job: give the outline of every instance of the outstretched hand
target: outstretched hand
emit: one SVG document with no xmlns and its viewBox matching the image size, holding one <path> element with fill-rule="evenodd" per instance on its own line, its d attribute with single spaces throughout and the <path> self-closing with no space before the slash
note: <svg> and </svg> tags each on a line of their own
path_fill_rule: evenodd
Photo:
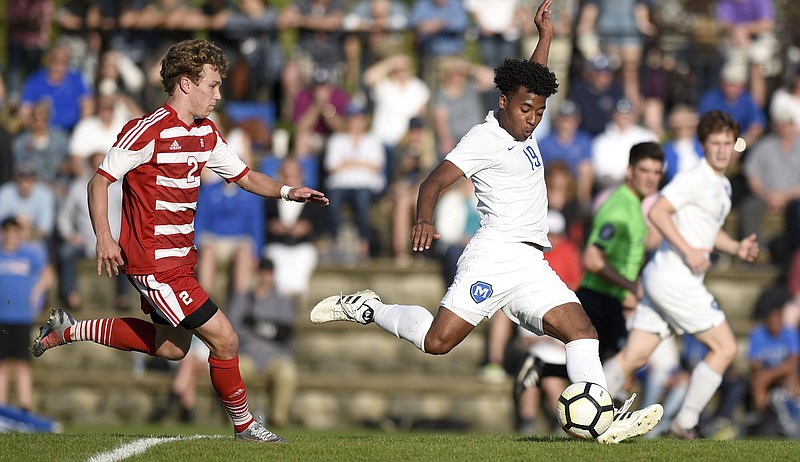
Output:
<svg viewBox="0 0 800 462">
<path fill-rule="evenodd" d="M 433 224 L 425 221 L 417 222 L 412 229 L 412 250 L 416 252 L 421 252 L 430 249 L 434 239 L 439 239 L 440 235 Z"/>
<path fill-rule="evenodd" d="M 536 26 L 540 36 L 552 36 L 554 28 L 551 18 L 552 10 L 552 0 L 545 0 L 539 5 L 534 18 L 534 23 Z"/>
<path fill-rule="evenodd" d="M 308 187 L 291 188 L 288 194 L 289 200 L 296 202 L 301 202 L 314 203 L 323 206 L 327 206 L 330 202 L 328 198 L 321 192 Z"/>
</svg>

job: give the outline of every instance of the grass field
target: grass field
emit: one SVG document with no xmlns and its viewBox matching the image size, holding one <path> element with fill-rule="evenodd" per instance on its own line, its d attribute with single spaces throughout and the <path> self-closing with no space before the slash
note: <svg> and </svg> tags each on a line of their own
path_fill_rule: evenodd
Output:
<svg viewBox="0 0 800 462">
<path fill-rule="evenodd" d="M 529 461 L 533 460 L 562 462 L 583 461 L 672 461 L 800 461 L 800 442 L 782 440 L 686 441 L 666 438 L 651 440 L 637 439 L 610 446 L 600 445 L 593 442 L 556 437 L 531 437 L 461 433 L 385 433 L 378 431 L 315 431 L 287 429 L 277 432 L 289 440 L 289 444 L 271 445 L 233 441 L 229 429 L 203 427 L 162 425 L 158 426 L 92 427 L 68 427 L 63 434 L 30 434 L 8 433 L 0 434 L 0 461 L 21 461 L 40 460 L 65 462 L 95 460 L 112 460 L 168 462 L 243 461 L 278 460 L 287 461 Z M 134 452 L 137 446 L 145 450 L 128 458 L 119 458 Z"/>
</svg>

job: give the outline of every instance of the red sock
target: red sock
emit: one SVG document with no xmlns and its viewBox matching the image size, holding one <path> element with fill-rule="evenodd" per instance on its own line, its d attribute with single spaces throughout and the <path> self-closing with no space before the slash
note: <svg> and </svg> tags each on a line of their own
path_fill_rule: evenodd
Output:
<svg viewBox="0 0 800 462">
<path fill-rule="evenodd" d="M 246 429 L 254 420 L 249 410 L 246 390 L 238 367 L 239 361 L 238 356 L 234 358 L 226 360 L 215 358 L 209 355 L 208 360 L 210 367 L 210 375 L 212 384 L 219 397 L 232 420 L 236 432 L 240 432 Z"/>
<path fill-rule="evenodd" d="M 127 318 L 113 318 L 78 321 L 75 325 L 65 329 L 65 337 L 69 342 L 78 341 L 93 341 L 99 344 L 119 349 L 125 351 L 133 351 L 142 352 L 152 356 L 155 355 L 155 327 L 152 323 L 136 318 L 125 317 Z"/>
</svg>

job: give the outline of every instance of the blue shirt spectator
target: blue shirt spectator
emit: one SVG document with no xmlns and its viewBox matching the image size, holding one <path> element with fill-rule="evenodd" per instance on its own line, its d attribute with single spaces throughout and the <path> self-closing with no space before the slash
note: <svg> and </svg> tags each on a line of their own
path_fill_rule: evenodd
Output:
<svg viewBox="0 0 800 462">
<path fill-rule="evenodd" d="M 773 335 L 765 325 L 759 325 L 751 332 L 749 337 L 750 345 L 747 358 L 751 361 L 760 361 L 766 369 L 773 368 L 783 363 L 793 355 L 800 354 L 800 335 L 797 329 L 786 326 L 782 327 L 777 335 Z"/>
<path fill-rule="evenodd" d="M 36 295 L 34 288 L 39 282 L 47 265 L 45 253 L 37 246 L 26 244 L 11 247 L 6 245 L 0 246 L 0 294 L 2 294 L 2 303 L 0 303 L 0 324 L 15 325 L 28 325 L 33 324 L 43 305 L 44 299 L 43 294 Z"/>
<path fill-rule="evenodd" d="M 195 219 L 195 235 L 197 240 L 203 233 L 207 233 L 222 237 L 246 236 L 252 239 L 256 254 L 262 248 L 264 239 L 264 207 L 261 198 L 223 181 L 219 181 L 201 186 L 198 198 L 198 204 L 203 203 L 198 209 Z"/>
<path fill-rule="evenodd" d="M 17 166 L 15 181 L 6 183 L 0 188 L 0 220 L 11 217 L 16 218 L 23 226 L 31 239 L 41 239 L 51 234 L 54 228 L 55 218 L 55 197 L 51 188 L 37 180 L 36 172 L 28 165 Z"/>
<path fill-rule="evenodd" d="M 736 63 L 727 63 L 721 71 L 721 83 L 719 87 L 708 90 L 702 94 L 697 106 L 697 113 L 702 114 L 711 110 L 720 110 L 729 114 L 741 127 L 742 137 L 748 146 L 752 146 L 763 133 L 766 125 L 766 116 L 764 112 L 746 89 L 746 85 L 748 78 L 748 71 L 746 67 Z"/>
<path fill-rule="evenodd" d="M 469 15 L 460 0 L 417 0 L 413 7 L 410 18 L 410 23 L 416 30 L 420 43 L 422 54 L 438 56 L 445 55 L 455 55 L 463 53 L 465 48 L 464 34 L 469 24 Z"/>
</svg>

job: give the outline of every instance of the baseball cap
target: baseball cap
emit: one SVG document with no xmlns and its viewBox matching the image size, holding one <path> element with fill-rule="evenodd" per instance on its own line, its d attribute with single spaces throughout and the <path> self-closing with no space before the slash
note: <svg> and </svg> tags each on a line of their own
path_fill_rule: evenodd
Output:
<svg viewBox="0 0 800 462">
<path fill-rule="evenodd" d="M 615 105 L 615 112 L 622 114 L 628 114 L 633 111 L 633 107 L 631 101 L 626 98 L 620 98 Z"/>
<path fill-rule="evenodd" d="M 17 165 L 15 169 L 17 176 L 25 176 L 23 177 L 37 176 L 38 172 L 36 167 L 33 163 L 29 162 L 22 162 Z"/>
<path fill-rule="evenodd" d="M 612 64 L 610 59 L 607 55 L 603 54 L 599 54 L 590 61 L 591 69 L 595 71 L 609 71 L 613 70 L 612 68 Z"/>
<path fill-rule="evenodd" d="M 560 104 L 556 113 L 557 116 L 580 116 L 580 109 L 576 103 L 570 100 L 563 100 Z"/>
<path fill-rule="evenodd" d="M 320 84 L 327 83 L 331 82 L 331 71 L 325 68 L 317 68 L 314 72 L 312 76 L 312 82 L 315 84 Z"/>
<path fill-rule="evenodd" d="M 722 80 L 733 84 L 742 85 L 746 84 L 748 77 L 748 71 L 746 66 L 741 64 L 728 62 L 724 65 L 721 71 L 721 76 Z"/>
<path fill-rule="evenodd" d="M 351 102 L 345 110 L 345 116 L 359 115 L 363 115 L 368 113 L 367 106 L 361 103 Z"/>
<path fill-rule="evenodd" d="M 423 118 L 416 116 L 418 117 L 414 117 L 409 120 L 409 128 L 411 129 L 422 128 L 425 126 L 425 122 Z"/>
</svg>

